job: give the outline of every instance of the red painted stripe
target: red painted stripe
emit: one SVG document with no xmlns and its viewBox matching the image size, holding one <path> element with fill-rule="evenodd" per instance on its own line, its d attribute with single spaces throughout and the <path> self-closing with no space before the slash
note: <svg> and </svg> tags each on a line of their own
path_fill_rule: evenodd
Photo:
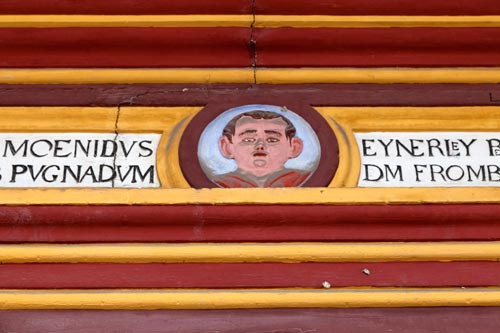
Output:
<svg viewBox="0 0 500 333">
<path fill-rule="evenodd" d="M 178 333 L 210 332 L 233 333 L 239 332 L 296 333 L 320 333 L 343 332 L 356 333 L 419 332 L 423 333 L 438 332 L 468 333 L 472 332 L 497 333 L 500 326 L 500 307 L 444 307 L 442 308 L 372 308 L 358 309 L 256 309 L 234 310 L 184 310 L 156 311 L 124 311 L 44 310 L 0 311 L 0 326 L 4 332 L 23 333 L 57 332 L 74 332 L 97 333 L 107 332 Z"/>
<path fill-rule="evenodd" d="M 500 46 L 498 42 L 499 28 L 410 28 L 358 29 L 299 29 L 287 28 L 267 29 L 256 29 L 254 38 L 257 42 L 257 61 L 259 66 L 270 67 L 349 66 L 356 67 L 387 66 L 421 66 L 425 67 L 442 66 L 498 66 L 500 62 Z"/>
<path fill-rule="evenodd" d="M 250 36 L 250 29 L 242 28 L 70 28 L 56 29 L 36 28 L 0 29 L 0 40 L 2 44 L 0 51 L 0 66 L 9 68 L 14 67 L 200 67 L 250 67 L 254 59 L 249 52 L 248 43 Z"/>
<path fill-rule="evenodd" d="M 267 263 L 253 264 L 97 264 L 6 264 L 0 265 L 0 288 L 175 288 L 244 288 L 289 287 L 322 288 L 322 282 L 327 281 L 334 287 L 365 286 L 387 287 L 391 286 L 410 287 L 486 286 L 498 285 L 498 276 L 500 272 L 500 264 L 493 262 L 420 262 L 416 263 L 324 263 L 278 264 Z M 369 275 L 363 273 L 364 268 L 369 270 Z"/>
<path fill-rule="evenodd" d="M 500 11 L 497 0 L 445 0 L 430 2 L 419 2 L 411 0 L 379 0 L 375 2 L 368 0 L 317 0 L 313 2 L 305 0 L 295 0 L 292 5 L 288 0 L 255 0 L 255 9 L 257 14 L 284 14 L 307 15 L 313 14 L 332 15 L 498 15 Z M 110 0 L 106 1 L 94 0 L 80 0 L 76 2 L 72 0 L 47 0 L 42 3 L 36 0 L 1 0 L 0 5 L 0 14 L 129 14 L 133 15 L 156 14 L 251 14 L 252 0 L 200 0 L 178 1 L 151 0 L 147 1 L 133 0 Z"/>
<path fill-rule="evenodd" d="M 0 52 L 0 66 L 9 68 L 16 67 L 217 67 L 250 67 L 254 61 L 249 43 L 250 30 L 245 28 L 66 28 L 57 29 L 7 28 L 0 30 L 2 45 Z M 281 28 L 277 29 L 256 29 L 254 35 L 257 45 L 257 65 L 263 67 L 340 66 L 366 67 L 376 66 L 498 66 L 500 62 L 500 45 L 497 41 L 500 28 L 415 28 L 371 29 L 301 29 Z"/>
<path fill-rule="evenodd" d="M 72 0 L 46 0 L 42 2 L 38 0 L 24 0 L 21 2 L 17 0 L 2 0 L 0 3 L 0 14 L 103 14 L 142 15 L 151 14 L 155 15 L 166 14 L 247 14 L 251 13 L 251 0 L 200 0 L 178 1 L 152 0 L 145 1 L 139 0 L 80 0 L 76 1 Z"/>
<path fill-rule="evenodd" d="M 313 1 L 303 0 L 296 0 L 292 2 L 288 0 L 255 0 L 256 14 L 263 14 L 324 15 L 500 15 L 500 10 L 497 0 L 452 0 L 426 1 L 422 2 L 411 0 L 379 0 L 375 1 L 369 0 L 317 0 Z"/>
<path fill-rule="evenodd" d="M 500 205 L 471 204 L 467 205 L 401 205 L 345 206 L 139 206 L 48 206 L 0 207 L 0 242 L 68 242 L 185 241 L 195 242 L 214 241 L 328 241 L 439 240 L 500 240 Z"/>
<path fill-rule="evenodd" d="M 205 85 L 189 84 L 178 85 L 170 84 L 152 84 L 114 85 L 110 84 L 92 85 L 6 85 L 0 85 L 0 106 L 37 106 L 41 105 L 52 106 L 86 106 L 90 105 L 103 106 L 129 105 L 140 106 L 167 106 L 216 104 L 223 110 L 242 105 L 259 103 L 277 105 L 286 105 L 292 110 L 311 105 L 358 106 L 362 105 L 381 106 L 461 106 L 500 105 L 500 85 L 492 84 L 392 84 L 388 85 L 372 84 L 326 84 L 262 85 L 232 84 Z"/>
</svg>

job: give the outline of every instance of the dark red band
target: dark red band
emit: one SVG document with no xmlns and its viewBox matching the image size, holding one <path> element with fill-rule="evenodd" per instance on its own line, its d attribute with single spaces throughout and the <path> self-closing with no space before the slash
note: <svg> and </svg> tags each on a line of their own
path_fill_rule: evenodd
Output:
<svg viewBox="0 0 500 333">
<path fill-rule="evenodd" d="M 500 272 L 500 265 L 494 262 L 466 262 L 366 263 L 313 263 L 291 264 L 266 263 L 252 264 L 223 264 L 219 263 L 203 264 L 4 264 L 0 265 L 0 288 L 23 288 L 33 289 L 58 288 L 212 288 L 285 288 L 289 287 L 320 288 L 325 280 L 333 287 L 367 286 L 386 287 L 424 287 L 493 286 L 497 285 Z"/>
<path fill-rule="evenodd" d="M 211 241 L 228 242 L 251 241 L 379 241 L 472 240 L 500 240 L 500 205 L 414 205 L 332 206 L 299 206 L 295 205 L 265 206 L 103 206 L 50 206 L 0 207 L 0 242 L 163 242 L 202 242 Z"/>
</svg>

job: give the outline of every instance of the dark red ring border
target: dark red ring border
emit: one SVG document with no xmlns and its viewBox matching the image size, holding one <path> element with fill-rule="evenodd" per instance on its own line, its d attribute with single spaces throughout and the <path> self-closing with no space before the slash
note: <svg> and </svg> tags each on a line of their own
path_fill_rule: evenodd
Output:
<svg viewBox="0 0 500 333">
<path fill-rule="evenodd" d="M 187 127 L 181 139 L 179 149 L 179 155 L 180 165 L 183 172 L 184 176 L 191 186 L 198 188 L 213 188 L 217 186 L 208 179 L 201 167 L 197 154 L 199 139 L 204 129 L 215 117 L 229 109 L 250 104 L 260 104 L 284 106 L 296 113 L 306 120 L 311 126 L 318 137 L 321 148 L 321 156 L 319 164 L 312 176 L 306 181 L 302 187 L 324 187 L 328 185 L 332 179 L 337 169 L 339 161 L 338 148 L 338 142 L 332 130 L 320 114 L 309 105 L 302 102 L 294 97 L 283 98 L 283 96 L 276 95 L 263 97 L 253 96 L 252 97 L 246 96 L 237 101 L 233 101 L 222 103 L 210 103 L 198 114 L 193 119 Z"/>
</svg>

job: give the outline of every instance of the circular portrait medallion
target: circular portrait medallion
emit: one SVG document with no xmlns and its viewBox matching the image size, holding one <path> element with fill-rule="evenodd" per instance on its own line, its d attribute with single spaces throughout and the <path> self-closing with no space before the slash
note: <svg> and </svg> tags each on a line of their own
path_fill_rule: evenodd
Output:
<svg viewBox="0 0 500 333">
<path fill-rule="evenodd" d="M 301 115 L 285 107 L 262 104 L 251 104 L 231 108 L 220 113 L 210 119 L 205 116 L 205 122 L 202 129 L 195 137 L 185 133 L 181 142 L 180 159 L 183 172 L 189 182 L 196 187 L 247 188 L 298 187 L 307 185 L 325 159 L 321 142 L 315 130 Z M 193 157 L 185 153 L 195 147 L 197 164 L 188 167 L 188 159 L 192 161 Z M 204 177 L 195 174 L 196 165 L 198 166 Z M 335 138 L 330 129 L 329 134 L 334 140 L 332 147 L 337 147 Z M 332 167 L 336 169 L 338 157 Z M 335 170 L 329 175 L 329 181 Z"/>
<path fill-rule="evenodd" d="M 292 111 L 284 108 L 270 105 L 256 105 L 237 107 L 224 112 L 207 125 L 200 138 L 198 145 L 198 158 L 201 166 L 207 177 L 215 184 L 220 187 L 290 187 L 301 186 L 311 175 L 317 167 L 321 156 L 321 149 L 318 138 L 308 123 L 301 117 Z"/>
</svg>

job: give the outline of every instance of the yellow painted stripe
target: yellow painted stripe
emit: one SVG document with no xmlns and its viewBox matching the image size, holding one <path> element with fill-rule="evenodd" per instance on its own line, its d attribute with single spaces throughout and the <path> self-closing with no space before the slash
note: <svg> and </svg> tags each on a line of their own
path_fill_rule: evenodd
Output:
<svg viewBox="0 0 500 333">
<path fill-rule="evenodd" d="M 135 289 L 111 290 L 0 290 L 0 310 L 31 309 L 75 309 L 120 310 L 187 309 L 239 309 L 262 308 L 331 308 L 392 307 L 489 306 L 500 306 L 500 288 L 337 288 L 335 289 L 231 289 L 227 290 L 213 289 Z"/>
<path fill-rule="evenodd" d="M 465 68 L 402 68 L 301 68 L 297 69 L 287 68 L 258 68 L 256 71 L 256 77 L 257 83 L 288 84 L 337 83 L 378 83 L 382 84 L 403 83 L 500 83 L 500 68 L 496 67 L 481 68 L 477 67 Z"/>
<path fill-rule="evenodd" d="M 443 187 L 421 188 L 276 188 L 226 189 L 219 188 L 209 189 L 97 189 L 56 188 L 52 189 L 24 189 L 6 188 L 0 189 L 0 202 L 5 205 L 108 205 L 119 204 L 152 205 L 162 204 L 169 205 L 198 205 L 202 204 L 215 205 L 236 205 L 241 204 L 256 205 L 289 204 L 312 205 L 343 205 L 366 204 L 393 204 L 458 203 L 500 203 L 500 187 L 465 187 L 459 188 Z"/>
<path fill-rule="evenodd" d="M 255 21 L 255 27 L 260 28 L 279 28 L 283 27 L 304 28 L 382 28 L 405 27 L 500 27 L 500 16 L 398 16 L 345 16 L 323 15 L 257 15 Z"/>
<path fill-rule="evenodd" d="M 331 243 L 178 243 L 117 243 L 108 244 L 104 243 L 92 244 L 4 244 L 0 245 L 0 263 L 87 263 L 92 262 L 115 263 L 170 263 L 203 262 L 247 263 L 254 262 L 347 262 L 351 261 L 366 262 L 409 261 L 496 261 L 500 259 L 500 242 L 496 241 L 489 242 L 419 242 Z"/>
<path fill-rule="evenodd" d="M 160 83 L 197 83 L 201 84 L 218 83 L 254 83 L 254 72 L 252 68 L 212 68 L 208 69 L 194 68 L 145 69 L 83 69 L 67 68 L 65 69 L 0 69 L 0 83 L 9 84 L 98 84 L 113 83 L 117 84 Z"/>
<path fill-rule="evenodd" d="M 107 84 L 171 83 L 176 84 L 192 83 L 199 84 L 223 83 L 296 84 L 333 83 L 377 83 L 381 84 L 404 83 L 500 83 L 500 67 L 441 68 L 340 68 L 322 67 L 324 68 L 259 68 L 255 70 L 251 68 L 198 68 L 126 69 L 122 68 L 112 69 L 81 69 L 73 68 L 57 69 L 53 68 L 47 69 L 10 69 L 6 68 L 0 69 L 0 84 Z"/>
<path fill-rule="evenodd" d="M 370 16 L 301 15 L 253 15 L 241 15 L 0 15 L 0 28 L 53 28 L 76 27 L 242 27 L 251 28 L 253 21 L 256 28 L 279 28 L 283 27 L 304 28 L 382 28 L 405 27 L 500 27 L 500 16 L 496 15 L 484 16 Z"/>
<path fill-rule="evenodd" d="M 0 28 L 52 28 L 75 27 L 179 27 L 250 27 L 252 23 L 253 19 L 252 15 L 0 15 Z"/>
</svg>

